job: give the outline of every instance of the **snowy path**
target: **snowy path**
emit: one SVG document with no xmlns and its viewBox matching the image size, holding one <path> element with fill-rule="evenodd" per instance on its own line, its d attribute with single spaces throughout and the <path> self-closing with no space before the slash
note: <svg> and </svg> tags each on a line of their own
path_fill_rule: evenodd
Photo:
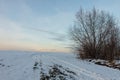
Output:
<svg viewBox="0 0 120 80">
<path fill-rule="evenodd" d="M 63 66 L 65 68 L 69 68 L 69 69 L 77 74 L 76 79 L 79 80 L 120 80 L 120 71 L 118 70 L 116 70 L 102 66 L 100 66 L 90 63 L 82 61 L 77 60 L 73 54 L 55 53 L 43 53 L 25 52 L 0 52 L 0 64 L 4 64 L 4 66 L 0 65 L 0 80 L 40 80 L 40 70 L 38 70 L 34 71 L 33 69 L 35 62 L 42 62 L 42 67 L 45 69 L 46 73 L 49 69 L 49 65 L 50 66 L 54 64 L 57 64 Z"/>
<path fill-rule="evenodd" d="M 108 78 L 104 78 L 100 76 L 101 75 L 94 72 L 92 72 L 88 70 L 81 68 L 80 67 L 70 63 L 71 62 L 68 62 L 64 60 L 62 60 L 57 57 L 53 56 L 41 55 L 42 56 L 36 55 L 36 58 L 39 60 L 41 58 L 48 60 L 49 60 L 49 63 L 53 63 L 58 64 L 59 63 L 61 65 L 65 65 L 65 67 L 67 67 L 76 72 L 79 77 L 80 80 L 111 80 Z M 82 75 L 82 76 L 81 77 L 81 75 Z"/>
<path fill-rule="evenodd" d="M 79 76 L 83 75 L 96 80 L 108 80 L 110 79 L 105 79 L 99 76 L 101 75 L 97 74 L 94 72 L 89 71 L 85 69 L 81 68 L 80 67 L 70 63 L 71 62 L 69 62 L 62 60 L 59 59 L 54 57 L 54 60 L 58 62 L 59 63 L 60 62 L 64 64 L 67 64 L 68 66 L 69 67 L 76 72 L 77 72 L 78 76 Z"/>
</svg>

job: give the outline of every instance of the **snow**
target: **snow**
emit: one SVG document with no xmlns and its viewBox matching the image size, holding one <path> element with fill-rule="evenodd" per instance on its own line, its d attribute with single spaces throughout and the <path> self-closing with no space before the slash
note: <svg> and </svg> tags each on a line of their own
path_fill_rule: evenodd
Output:
<svg viewBox="0 0 120 80">
<path fill-rule="evenodd" d="M 61 66 L 64 67 L 59 69 L 63 72 L 64 72 L 69 75 L 70 73 L 65 72 L 66 68 L 67 69 L 76 73 L 76 75 L 73 75 L 75 79 L 76 80 L 120 80 L 120 70 L 110 68 L 103 66 L 97 65 L 90 62 L 80 60 L 76 59 L 76 56 L 74 54 L 70 53 L 61 53 L 43 52 L 36 52 L 18 51 L 0 51 L 0 80 L 40 80 L 40 72 L 41 68 L 43 69 L 44 73 L 48 74 L 48 72 L 52 65 L 56 64 Z M 74 80 L 69 78 L 71 77 L 68 77 L 67 80 Z M 35 65 L 36 61 L 39 65 Z M 56 80 L 60 80 L 58 79 L 56 78 Z"/>
</svg>

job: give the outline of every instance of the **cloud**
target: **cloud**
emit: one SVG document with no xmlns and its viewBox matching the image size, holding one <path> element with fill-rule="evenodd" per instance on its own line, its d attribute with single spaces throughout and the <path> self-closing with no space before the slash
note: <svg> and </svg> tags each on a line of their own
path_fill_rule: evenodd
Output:
<svg viewBox="0 0 120 80">
<path fill-rule="evenodd" d="M 71 12 L 63 12 L 58 10 L 54 15 L 41 15 L 43 14 L 36 15 L 30 7 L 25 1 L 21 0 L 16 0 L 10 1 L 4 0 L 0 0 L 0 41 L 1 39 L 0 44 L 3 44 L 10 47 L 11 46 L 21 48 L 26 48 L 24 47 L 31 49 L 31 48 L 34 49 L 36 48 L 39 49 L 39 47 L 42 47 L 46 49 L 57 49 L 57 47 L 62 46 L 54 41 L 66 41 L 63 39 L 67 36 L 63 35 L 66 34 L 67 29 L 69 26 L 71 22 L 71 25 L 74 17 L 74 14 Z M 59 50 L 62 49 L 62 47 L 60 47 Z M 51 46 L 51 48 L 49 47 L 47 46 Z"/>
<path fill-rule="evenodd" d="M 0 20 L 0 35 L 2 38 L 6 37 L 17 37 L 17 35 L 18 33 L 19 35 L 22 31 L 22 29 L 20 25 L 6 18 L 0 16 L 1 17 Z M 21 36 L 20 35 L 20 37 L 21 37 Z M 16 36 L 15 36 L 15 35 L 16 35 Z"/>
<path fill-rule="evenodd" d="M 49 16 L 45 15 L 47 16 L 39 16 L 37 21 L 38 25 L 40 25 L 42 27 L 47 28 L 53 30 L 59 31 L 63 30 L 68 27 L 69 27 L 70 23 L 72 24 L 72 23 L 74 19 L 74 14 L 71 12 L 60 12 L 60 11 L 55 14 L 56 15 Z"/>
<path fill-rule="evenodd" d="M 29 18 L 27 17 L 31 17 L 29 16 L 32 15 L 32 12 L 30 8 L 25 2 L 24 0 L 10 0 L 12 1 L 6 0 L 0 0 L 0 37 L 3 41 L 3 39 L 6 40 L 10 40 L 8 41 L 13 40 L 20 40 L 25 38 L 29 38 L 31 37 L 27 34 L 26 33 L 24 29 L 25 28 L 23 27 L 28 25 L 24 25 L 25 20 Z"/>
</svg>

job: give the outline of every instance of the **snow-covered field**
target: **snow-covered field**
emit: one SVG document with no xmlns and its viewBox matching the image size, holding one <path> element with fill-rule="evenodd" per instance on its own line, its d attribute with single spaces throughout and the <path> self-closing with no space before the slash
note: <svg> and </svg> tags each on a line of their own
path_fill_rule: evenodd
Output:
<svg viewBox="0 0 120 80">
<path fill-rule="evenodd" d="M 44 77 L 50 77 L 52 73 L 53 73 L 58 77 L 52 76 L 53 78 L 45 79 L 48 80 L 120 80 L 120 70 L 109 68 L 104 66 L 100 66 L 89 62 L 83 61 L 76 59 L 75 55 L 70 53 L 57 53 L 39 52 L 31 52 L 13 51 L 0 51 L 0 80 L 42 80 L 43 75 L 44 73 Z M 57 73 L 55 73 L 52 71 L 57 71 Z M 54 77 L 56 79 L 53 79 Z"/>
</svg>

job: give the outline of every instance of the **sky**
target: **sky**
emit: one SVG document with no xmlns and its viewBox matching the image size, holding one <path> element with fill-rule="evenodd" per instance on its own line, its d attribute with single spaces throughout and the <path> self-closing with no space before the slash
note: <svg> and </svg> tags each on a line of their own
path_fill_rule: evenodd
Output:
<svg viewBox="0 0 120 80">
<path fill-rule="evenodd" d="M 75 16 L 76 12 L 78 12 L 81 7 L 86 10 L 90 10 L 94 7 L 96 7 L 98 9 L 106 11 L 113 15 L 118 19 L 120 19 L 120 0 L 0 0 L 0 50 L 16 50 L 35 51 L 44 51 L 63 52 L 70 52 L 70 51 L 69 47 L 70 43 L 68 36 L 68 32 L 69 28 L 73 25 L 75 20 Z"/>
</svg>

